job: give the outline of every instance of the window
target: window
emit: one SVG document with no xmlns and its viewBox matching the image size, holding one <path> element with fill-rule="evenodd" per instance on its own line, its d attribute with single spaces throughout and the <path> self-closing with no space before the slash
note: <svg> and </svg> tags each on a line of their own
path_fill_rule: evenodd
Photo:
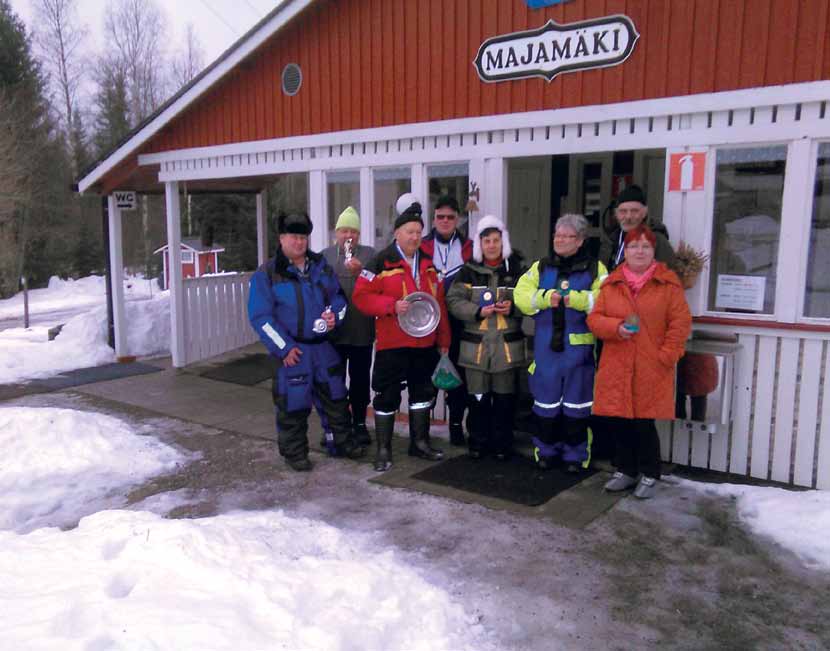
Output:
<svg viewBox="0 0 830 651">
<path fill-rule="evenodd" d="M 787 150 L 786 145 L 722 150 L 717 151 L 711 271 L 709 293 L 709 308 L 715 311 L 754 314 L 773 314 L 775 307 L 775 289 L 783 191 Z"/>
<path fill-rule="evenodd" d="M 193 251 L 187 250 L 181 250 L 181 264 L 191 264 L 194 262 L 194 258 Z"/>
<path fill-rule="evenodd" d="M 333 243 L 335 226 L 337 219 L 342 211 L 350 205 L 360 213 L 360 171 L 336 171 L 327 173 L 328 232 L 329 238 L 327 244 Z"/>
<path fill-rule="evenodd" d="M 375 210 L 375 237 L 374 246 L 378 249 L 384 248 L 393 241 L 394 229 L 394 223 L 397 216 L 395 205 L 397 200 L 400 195 L 411 191 L 411 167 L 400 167 L 398 168 L 383 168 L 373 170 Z"/>
<path fill-rule="evenodd" d="M 826 255 L 830 245 L 830 143 L 819 144 L 814 191 L 809 251 L 804 310 L 804 317 L 830 318 L 830 256 Z"/>
</svg>

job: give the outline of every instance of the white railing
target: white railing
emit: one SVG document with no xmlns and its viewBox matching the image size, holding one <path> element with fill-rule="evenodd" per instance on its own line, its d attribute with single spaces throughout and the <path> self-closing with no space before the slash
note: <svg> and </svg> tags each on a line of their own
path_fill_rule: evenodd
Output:
<svg viewBox="0 0 830 651">
<path fill-rule="evenodd" d="M 247 305 L 251 272 L 247 273 L 231 274 L 184 279 L 183 284 L 185 363 L 188 364 L 254 343 L 258 338 L 248 322 Z"/>
<path fill-rule="evenodd" d="M 661 447 L 664 460 L 676 463 L 813 488 L 830 489 L 830 355 L 830 334 L 782 330 L 773 330 L 759 334 L 757 329 L 725 326 L 706 326 L 706 330 L 737 335 L 741 347 L 737 354 L 732 397 L 731 424 L 719 427 L 713 434 L 700 430 L 689 431 L 681 421 L 660 423 Z"/>
</svg>

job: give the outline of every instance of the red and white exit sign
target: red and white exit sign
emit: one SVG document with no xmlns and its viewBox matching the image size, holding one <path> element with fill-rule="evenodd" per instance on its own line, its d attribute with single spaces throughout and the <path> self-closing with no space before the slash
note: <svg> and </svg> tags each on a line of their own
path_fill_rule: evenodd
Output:
<svg viewBox="0 0 830 651">
<path fill-rule="evenodd" d="M 668 191 L 696 191 L 703 190 L 705 173 L 706 157 L 706 152 L 687 152 L 670 154 L 669 177 Z"/>
</svg>

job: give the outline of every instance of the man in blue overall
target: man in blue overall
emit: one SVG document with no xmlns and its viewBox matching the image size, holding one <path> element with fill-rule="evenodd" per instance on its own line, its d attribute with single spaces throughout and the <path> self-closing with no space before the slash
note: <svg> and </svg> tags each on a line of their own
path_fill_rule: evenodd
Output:
<svg viewBox="0 0 830 651">
<path fill-rule="evenodd" d="M 594 336 L 588 328 L 586 319 L 593 306 L 601 284 L 607 274 L 605 266 L 589 256 L 584 245 L 588 224 L 583 216 L 570 214 L 557 220 L 553 242 L 554 254 L 534 263 L 519 280 L 514 291 L 514 303 L 525 314 L 533 317 L 535 322 L 534 360 L 529 369 L 529 386 L 534 398 L 533 412 L 537 415 L 538 435 L 533 439 L 535 459 L 541 468 L 550 468 L 559 456 L 569 472 L 579 472 L 590 463 L 590 435 L 588 420 L 593 402 L 594 368 Z"/>
<path fill-rule="evenodd" d="M 308 418 L 313 402 L 320 410 L 325 429 L 333 434 L 332 454 L 358 459 L 366 451 L 354 441 L 340 357 L 328 339 L 328 333 L 340 325 L 345 317 L 347 304 L 334 272 L 321 255 L 308 250 L 308 237 L 313 227 L 307 215 L 294 214 L 279 219 L 280 245 L 274 258 L 260 267 L 251 277 L 248 310 L 250 323 L 271 354 L 281 362 L 273 382 L 273 390 L 279 451 L 291 468 L 297 471 L 309 471 L 313 467 L 308 457 Z"/>
</svg>

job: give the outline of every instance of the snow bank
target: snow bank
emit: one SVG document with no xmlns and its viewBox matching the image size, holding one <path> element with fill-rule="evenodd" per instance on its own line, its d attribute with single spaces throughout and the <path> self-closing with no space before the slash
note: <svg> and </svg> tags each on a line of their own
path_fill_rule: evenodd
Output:
<svg viewBox="0 0 830 651">
<path fill-rule="evenodd" d="M 0 331 L 0 384 L 51 377 L 70 370 L 96 366 L 115 361 L 115 352 L 107 345 L 107 316 L 105 306 L 100 306 L 70 319 L 56 338 L 50 342 L 44 336 L 38 341 L 28 340 L 22 336 L 19 329 Z M 127 349 L 131 355 L 144 356 L 169 352 L 170 346 L 170 319 L 169 292 L 159 292 L 151 299 L 130 301 L 125 304 L 125 319 L 127 323 Z"/>
<path fill-rule="evenodd" d="M 90 512 L 92 505 L 150 477 L 170 470 L 186 458 L 178 451 L 149 436 L 139 436 L 132 427 L 116 418 L 96 413 L 50 408 L 0 407 L 0 529 L 28 530 L 35 526 L 72 524 L 81 516 Z M 123 499 L 118 496 L 117 505 L 123 504 Z"/>
<path fill-rule="evenodd" d="M 7 648 L 46 649 L 250 649 L 400 650 L 483 649 L 482 632 L 444 590 L 432 585 L 390 553 L 378 551 L 356 536 L 314 521 L 291 518 L 280 513 L 238 513 L 196 520 L 167 520 L 148 512 L 105 511 L 83 519 L 76 530 L 41 529 L 24 536 L 0 532 L 0 573 L 4 578 L 0 602 L 4 616 L 4 644 Z"/>
<path fill-rule="evenodd" d="M 106 280 L 104 276 L 93 275 L 75 280 L 71 279 L 64 280 L 56 276 L 51 277 L 46 288 L 29 290 L 28 294 L 30 314 L 39 314 L 62 309 L 100 305 L 106 302 Z M 133 300 L 152 297 L 159 293 L 158 285 L 156 279 L 146 279 L 141 275 L 126 277 L 124 281 L 125 296 L 127 300 Z M 0 318 L 23 317 L 23 292 L 19 293 L 8 299 L 0 300 Z"/>
<path fill-rule="evenodd" d="M 779 544 L 795 553 L 809 566 L 830 570 L 830 491 L 795 491 L 772 487 L 747 486 L 743 485 L 702 483 L 678 478 L 679 484 L 696 490 L 736 498 L 739 517 L 756 533 L 768 536 Z"/>
</svg>

